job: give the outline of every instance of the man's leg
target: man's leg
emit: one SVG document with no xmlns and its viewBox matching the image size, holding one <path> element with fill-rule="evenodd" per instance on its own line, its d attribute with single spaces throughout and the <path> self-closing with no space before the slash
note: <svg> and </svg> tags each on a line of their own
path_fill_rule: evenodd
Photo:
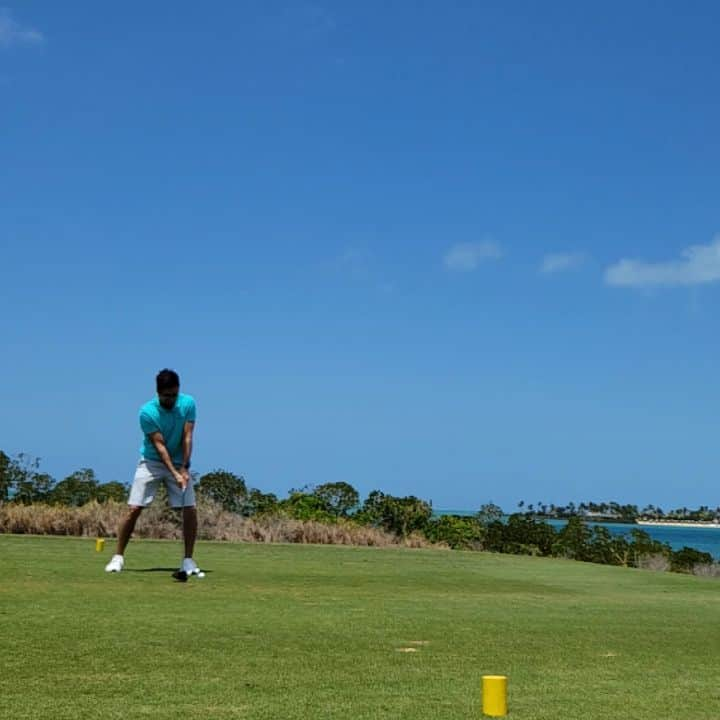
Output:
<svg viewBox="0 0 720 720">
<path fill-rule="evenodd" d="M 197 533 L 197 511 L 195 506 L 183 507 L 183 533 L 185 552 L 185 558 L 193 558 L 194 547 Z"/>
<path fill-rule="evenodd" d="M 200 574 L 199 568 L 193 559 L 193 555 L 198 525 L 193 484 L 188 484 L 184 490 L 180 489 L 174 478 L 166 477 L 166 486 L 168 493 L 168 499 L 172 508 L 178 511 L 182 509 L 184 552 L 183 561 L 181 565 L 181 571 L 187 573 L 187 575 Z"/>
<path fill-rule="evenodd" d="M 134 530 L 136 522 L 144 507 L 148 506 L 153 500 L 158 489 L 162 476 L 157 467 L 158 463 L 154 463 L 143 459 L 138 463 L 128 499 L 129 511 L 118 530 L 117 548 L 116 554 L 122 557 Z"/>
<path fill-rule="evenodd" d="M 144 508 L 137 506 L 130 506 L 129 512 L 120 526 L 118 532 L 116 555 L 123 555 L 129 541 L 134 530 L 136 522 Z"/>
<path fill-rule="evenodd" d="M 105 567 L 105 572 L 122 572 L 124 565 L 124 552 L 134 530 L 136 522 L 142 511 L 143 507 L 147 506 L 153 500 L 161 478 L 154 475 L 145 460 L 141 460 L 138 464 L 131 488 L 128 502 L 129 508 L 128 513 L 118 529 L 116 553 Z"/>
<path fill-rule="evenodd" d="M 105 567 L 105 572 L 121 572 L 124 567 L 124 552 L 134 529 L 137 519 L 140 515 L 143 508 L 139 506 L 131 506 L 128 513 L 118 530 L 118 535 L 116 553 L 107 564 Z"/>
</svg>

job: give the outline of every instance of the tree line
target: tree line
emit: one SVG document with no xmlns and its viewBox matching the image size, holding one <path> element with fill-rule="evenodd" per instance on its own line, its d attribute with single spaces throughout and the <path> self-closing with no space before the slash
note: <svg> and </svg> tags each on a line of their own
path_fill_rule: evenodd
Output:
<svg viewBox="0 0 720 720">
<path fill-rule="evenodd" d="M 118 482 L 99 483 L 92 469 L 86 468 L 74 472 L 59 482 L 50 475 L 39 470 L 40 459 L 21 453 L 12 458 L 0 450 L 0 502 L 11 502 L 23 504 L 44 503 L 71 506 L 80 506 L 92 500 L 103 502 L 110 500 L 122 501 L 127 499 L 128 486 Z"/>
<path fill-rule="evenodd" d="M 361 502 L 359 492 L 347 482 L 334 482 L 292 489 L 284 499 L 248 486 L 243 477 L 221 468 L 193 478 L 197 494 L 242 517 L 276 515 L 328 523 L 348 522 L 376 527 L 405 538 L 416 532 L 432 542 L 459 549 L 566 558 L 589 562 L 640 568 L 652 558 L 665 569 L 688 572 L 698 565 L 713 565 L 712 555 L 687 547 L 675 552 L 668 544 L 653 539 L 640 528 L 623 535 L 612 533 L 604 526 L 588 526 L 586 507 L 594 514 L 617 504 L 582 503 L 576 507 L 570 503 L 562 515 L 545 514 L 541 502 L 538 514 L 534 505 L 520 504 L 520 511 L 506 517 L 500 507 L 491 503 L 485 504 L 472 516 L 434 515 L 431 503 L 414 496 L 395 496 L 375 489 Z M 91 469 L 78 470 L 59 482 L 39 470 L 39 461 L 24 454 L 11 458 L 0 450 L 0 502 L 28 504 L 41 503 L 79 507 L 89 502 L 126 501 L 128 487 L 118 482 L 100 483 Z M 543 520 L 543 516 L 567 518 L 564 527 L 556 528 Z M 569 507 L 575 508 L 575 514 L 569 514 Z"/>
<path fill-rule="evenodd" d="M 540 501 L 536 503 L 527 503 L 522 499 L 518 504 L 518 511 L 540 518 L 563 519 L 578 516 L 594 521 L 632 523 L 638 520 L 654 520 L 711 522 L 720 519 L 720 506 L 713 508 L 705 505 L 692 509 L 684 506 L 666 511 L 659 505 L 649 504 L 641 508 L 633 504 L 622 504 L 615 502 L 581 502 L 577 504 L 571 502 L 566 505 L 557 505 Z"/>
</svg>

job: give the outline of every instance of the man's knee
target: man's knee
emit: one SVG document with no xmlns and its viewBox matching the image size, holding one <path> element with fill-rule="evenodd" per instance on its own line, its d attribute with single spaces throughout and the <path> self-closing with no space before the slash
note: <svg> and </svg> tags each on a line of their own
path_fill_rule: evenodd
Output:
<svg viewBox="0 0 720 720">
<path fill-rule="evenodd" d="M 130 506 L 128 511 L 127 520 L 136 520 L 140 515 L 144 508 L 140 506 Z"/>
</svg>

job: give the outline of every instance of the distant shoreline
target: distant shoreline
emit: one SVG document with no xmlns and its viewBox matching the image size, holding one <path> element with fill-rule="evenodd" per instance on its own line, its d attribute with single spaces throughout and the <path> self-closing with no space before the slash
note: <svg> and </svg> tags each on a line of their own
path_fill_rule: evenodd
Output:
<svg viewBox="0 0 720 720">
<path fill-rule="evenodd" d="M 664 527 L 707 528 L 715 528 L 720 529 L 720 521 L 693 521 L 632 519 L 612 518 L 600 516 L 589 516 L 579 516 L 583 522 L 605 525 L 636 525 L 641 526 Z M 453 515 L 461 517 L 473 517 L 476 513 L 471 511 L 439 509 L 433 512 L 433 517 L 440 517 L 444 515 Z M 542 522 L 554 521 L 559 522 L 567 522 L 569 518 L 565 517 L 544 516 L 532 513 L 531 517 L 537 521 Z M 503 514 L 503 521 L 508 518 L 511 514 Z"/>
<path fill-rule="evenodd" d="M 674 521 L 652 520 L 636 520 L 636 524 L 640 525 L 651 526 L 685 527 L 698 528 L 715 528 L 720 529 L 720 523 L 713 521 Z"/>
</svg>

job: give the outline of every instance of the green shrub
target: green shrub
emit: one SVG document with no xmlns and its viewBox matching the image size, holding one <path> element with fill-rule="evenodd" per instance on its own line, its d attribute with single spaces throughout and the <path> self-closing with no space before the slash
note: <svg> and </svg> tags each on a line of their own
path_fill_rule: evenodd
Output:
<svg viewBox="0 0 720 720">
<path fill-rule="evenodd" d="M 444 543 L 453 549 L 480 549 L 485 532 L 484 528 L 475 518 L 446 515 L 434 519 L 429 522 L 424 532 L 425 536 L 433 543 Z"/>
<path fill-rule="evenodd" d="M 370 493 L 363 504 L 362 508 L 354 517 L 359 522 L 377 527 L 381 527 L 387 531 L 406 537 L 414 532 L 424 532 L 430 520 L 432 513 L 432 508 L 430 504 L 414 496 L 398 497 L 375 490 Z"/>
<path fill-rule="evenodd" d="M 713 558 L 711 554 L 692 548 L 685 546 L 679 550 L 672 552 L 671 559 L 671 569 L 676 572 L 693 572 L 694 566 L 699 565 L 709 565 L 713 563 Z"/>
<path fill-rule="evenodd" d="M 99 487 L 92 469 L 87 468 L 75 472 L 58 483 L 48 494 L 48 499 L 51 504 L 54 504 L 79 507 L 96 498 Z"/>
<path fill-rule="evenodd" d="M 558 532 L 557 539 L 553 545 L 552 550 L 553 555 L 581 561 L 592 561 L 592 553 L 591 546 L 592 532 L 588 526 L 577 516 L 572 516 L 568 521 L 564 527 Z"/>
<path fill-rule="evenodd" d="M 127 500 L 128 494 L 128 488 L 125 484 L 115 481 L 100 484 L 97 488 L 96 497 L 98 502 L 103 503 L 110 501 L 123 502 Z"/>
<path fill-rule="evenodd" d="M 278 505 L 278 509 L 294 519 L 307 521 L 311 520 L 330 523 L 334 522 L 337 518 L 329 510 L 325 501 L 319 497 L 299 490 L 292 490 L 288 498 L 281 501 Z"/>
<path fill-rule="evenodd" d="M 210 499 L 217 503 L 224 509 L 230 512 L 241 513 L 247 496 L 247 489 L 245 479 L 225 470 L 217 469 L 202 476 L 197 487 L 198 495 Z"/>
<path fill-rule="evenodd" d="M 324 483 L 313 489 L 312 494 L 321 500 L 329 513 L 337 517 L 347 517 L 351 511 L 358 507 L 359 499 L 359 495 L 356 489 L 346 482 Z"/>
</svg>

